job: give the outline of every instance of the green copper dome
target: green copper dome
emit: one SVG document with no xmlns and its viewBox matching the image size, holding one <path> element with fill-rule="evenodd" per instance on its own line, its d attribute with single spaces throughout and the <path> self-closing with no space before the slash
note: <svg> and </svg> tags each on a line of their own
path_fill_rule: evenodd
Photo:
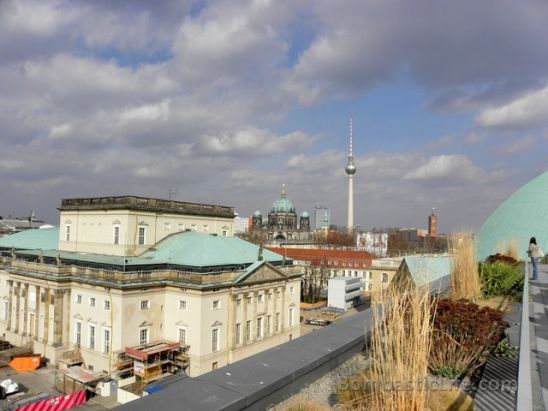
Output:
<svg viewBox="0 0 548 411">
<path fill-rule="evenodd" d="M 309 218 L 310 216 L 308 212 L 307 211 L 303 211 L 301 215 L 302 218 Z"/>
<path fill-rule="evenodd" d="M 548 248 L 548 170 L 516 191 L 495 210 L 484 223 L 478 232 L 479 242 L 478 257 L 482 259 L 497 252 L 501 252 L 501 245 L 511 242 L 517 242 L 521 259 L 527 259 L 527 251 L 530 237 L 536 237 L 537 242 L 545 252 Z"/>
<path fill-rule="evenodd" d="M 291 200 L 289 200 L 286 196 L 285 186 L 283 186 L 281 193 L 280 198 L 274 201 L 273 206 L 272 204 L 271 212 L 278 213 L 295 213 L 295 208 Z"/>
</svg>

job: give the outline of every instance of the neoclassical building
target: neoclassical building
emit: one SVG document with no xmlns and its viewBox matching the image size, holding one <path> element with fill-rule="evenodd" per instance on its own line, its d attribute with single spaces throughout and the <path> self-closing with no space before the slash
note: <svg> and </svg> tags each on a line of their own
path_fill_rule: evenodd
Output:
<svg viewBox="0 0 548 411">
<path fill-rule="evenodd" d="M 268 240 L 308 240 L 311 238 L 310 225 L 310 217 L 309 213 L 305 211 L 298 217 L 294 204 L 286 195 L 285 185 L 283 186 L 279 198 L 274 201 L 265 222 L 260 209 L 254 212 L 252 220 L 252 231 L 260 234 Z"/>
<path fill-rule="evenodd" d="M 190 364 L 186 370 L 190 376 L 196 376 L 300 336 L 299 314 L 300 304 L 300 269 L 281 256 L 231 235 L 233 216 L 232 208 L 129 197 L 106 197 L 89 199 L 63 200 L 60 210 L 60 227 L 27 231 L 0 238 L 0 331 L 13 345 L 32 344 L 34 352 L 42 354 L 55 364 L 68 352 L 78 350 L 88 368 L 113 374 L 120 355 L 125 348 L 160 341 L 179 342 L 188 349 Z"/>
</svg>

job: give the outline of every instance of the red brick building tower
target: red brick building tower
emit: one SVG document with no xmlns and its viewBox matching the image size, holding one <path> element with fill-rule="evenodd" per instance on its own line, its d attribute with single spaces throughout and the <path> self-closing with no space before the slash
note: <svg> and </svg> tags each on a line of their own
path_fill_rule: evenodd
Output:
<svg viewBox="0 0 548 411">
<path fill-rule="evenodd" d="M 430 216 L 428 218 L 428 236 L 431 237 L 437 237 L 438 233 L 438 218 L 434 213 L 435 208 L 432 208 L 432 212 Z"/>
</svg>

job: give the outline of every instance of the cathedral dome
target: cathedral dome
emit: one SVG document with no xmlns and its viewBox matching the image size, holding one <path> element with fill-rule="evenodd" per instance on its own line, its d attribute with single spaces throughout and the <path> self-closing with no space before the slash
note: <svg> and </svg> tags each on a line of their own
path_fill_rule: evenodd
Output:
<svg viewBox="0 0 548 411">
<path fill-rule="evenodd" d="M 527 250 L 530 237 L 536 237 L 537 242 L 544 250 L 548 249 L 548 217 L 546 213 L 548 206 L 548 170 L 523 186 L 515 192 L 498 207 L 484 223 L 478 233 L 479 241 L 479 258 L 483 259 L 489 255 L 498 252 L 505 251 L 500 249 L 505 244 L 512 242 L 517 243 L 520 259 L 527 259 L 526 249 Z"/>
<path fill-rule="evenodd" d="M 302 218 L 309 218 L 310 216 L 308 212 L 307 211 L 303 211 L 301 215 Z"/>
<path fill-rule="evenodd" d="M 255 217 L 259 217 L 263 215 L 262 214 L 260 210 L 256 210 L 253 214 Z"/>
<path fill-rule="evenodd" d="M 272 206 L 271 211 L 271 212 L 276 213 L 295 213 L 295 208 L 291 200 L 287 198 L 286 197 L 285 185 L 282 189 L 281 194 L 279 199 L 275 200 Z"/>
<path fill-rule="evenodd" d="M 271 212 L 280 213 L 293 213 L 295 212 L 295 208 L 291 200 L 290 200 L 286 198 L 282 198 L 275 200 L 272 206 L 271 211 Z"/>
</svg>

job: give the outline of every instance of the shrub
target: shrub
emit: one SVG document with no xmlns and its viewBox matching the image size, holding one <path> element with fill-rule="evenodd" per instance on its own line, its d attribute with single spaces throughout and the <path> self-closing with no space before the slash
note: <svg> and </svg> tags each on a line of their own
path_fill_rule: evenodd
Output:
<svg viewBox="0 0 548 411">
<path fill-rule="evenodd" d="M 515 264 L 510 264 L 503 262 L 498 261 L 491 263 L 479 263 L 479 269 L 482 286 L 482 293 L 484 297 L 488 297 L 509 295 L 521 301 L 521 296 L 523 285 L 524 275 L 519 266 Z"/>
<path fill-rule="evenodd" d="M 519 262 L 514 258 L 510 256 L 498 253 L 486 257 L 485 262 L 487 263 L 491 263 L 500 262 L 512 265 L 517 265 Z"/>
<path fill-rule="evenodd" d="M 483 365 L 505 335 L 505 329 L 508 325 L 503 319 L 503 312 L 487 307 L 481 308 L 477 305 L 464 300 L 454 301 L 447 299 L 440 299 L 432 311 L 433 320 L 432 341 L 432 346 L 430 351 L 429 366 L 432 373 L 449 378 L 458 378 L 473 372 Z"/>
</svg>

